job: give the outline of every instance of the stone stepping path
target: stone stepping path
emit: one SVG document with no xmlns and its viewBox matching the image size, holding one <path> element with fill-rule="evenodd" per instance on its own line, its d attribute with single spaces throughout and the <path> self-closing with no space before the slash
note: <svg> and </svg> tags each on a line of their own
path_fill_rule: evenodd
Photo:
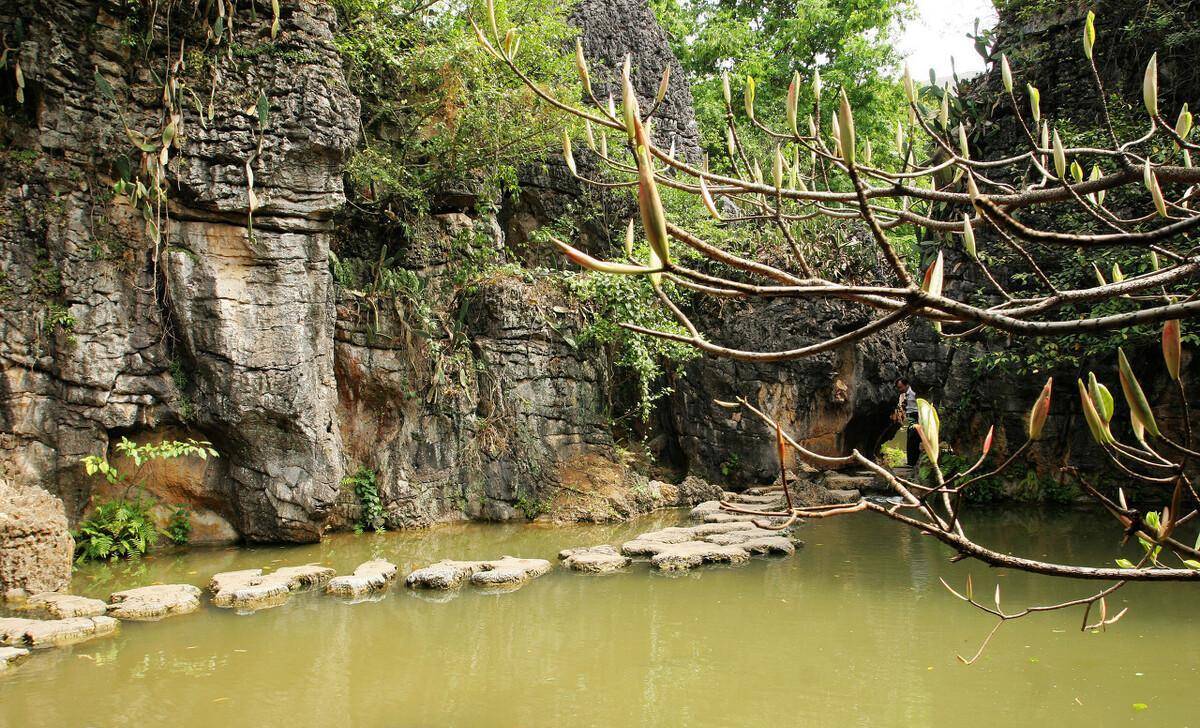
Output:
<svg viewBox="0 0 1200 728">
<path fill-rule="evenodd" d="M 395 578 L 397 574 L 397 567 L 392 563 L 385 560 L 377 559 L 360 564 L 351 575 L 338 576 L 331 579 L 325 588 L 326 593 L 345 598 L 357 599 L 386 589 Z"/>
<path fill-rule="evenodd" d="M 626 568 L 632 563 L 632 559 L 620 553 L 612 545 L 600 545 L 596 546 L 561 550 L 558 557 L 562 562 L 563 566 L 571 570 L 592 573 L 611 573 Z"/>
<path fill-rule="evenodd" d="M 444 560 L 412 572 L 405 578 L 405 586 L 415 589 L 456 590 L 468 582 L 476 586 L 500 589 L 514 590 L 549 572 L 553 566 L 549 561 L 542 559 L 527 559 L 505 556 L 500 559 L 488 561 L 466 561 Z"/>
<path fill-rule="evenodd" d="M 213 593 L 212 602 L 216 607 L 233 608 L 247 612 L 279 606 L 287 602 L 293 592 L 309 587 L 324 584 L 336 575 L 335 569 L 314 564 L 309 564 L 301 566 L 283 567 L 264 575 L 262 568 L 219 573 L 213 576 L 208 587 Z"/>
<path fill-rule="evenodd" d="M 102 600 L 67 594 L 53 593 L 42 593 L 30 597 L 26 603 L 27 608 L 46 614 L 55 619 L 62 619 L 76 617 L 89 617 L 105 615 L 108 606 Z"/>
<path fill-rule="evenodd" d="M 639 535 L 621 546 L 621 554 L 630 557 L 649 557 L 651 565 L 662 571 L 686 570 L 708 563 L 744 563 L 754 555 L 781 554 L 790 555 L 795 553 L 795 546 L 791 539 L 780 532 L 759 528 L 752 523 L 744 521 L 710 522 L 690 527 L 671 527 Z"/>
<path fill-rule="evenodd" d="M 59 646 L 81 642 L 112 633 L 117 629 L 118 620 L 107 616 L 77 617 L 53 620 L 14 618 L 0 618 L 0 646 L 27 648 L 42 648 Z"/>
<path fill-rule="evenodd" d="M 112 594 L 107 608 L 109 615 L 123 620 L 140 621 L 156 621 L 166 617 L 185 614 L 196 611 L 200 606 L 201 588 L 188 584 L 167 584 L 141 587 L 122 591 Z"/>
</svg>

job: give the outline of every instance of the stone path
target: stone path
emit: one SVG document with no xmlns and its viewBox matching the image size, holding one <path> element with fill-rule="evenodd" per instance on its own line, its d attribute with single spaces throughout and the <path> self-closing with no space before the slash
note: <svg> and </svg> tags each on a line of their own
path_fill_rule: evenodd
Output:
<svg viewBox="0 0 1200 728">
<path fill-rule="evenodd" d="M 29 655 L 29 649 L 14 647 L 4 646 L 0 648 L 0 674 L 18 661 Z"/>
<path fill-rule="evenodd" d="M 308 587 L 323 584 L 336 575 L 335 569 L 314 564 L 308 564 L 303 566 L 283 567 L 264 575 L 262 568 L 219 573 L 213 576 L 208 587 L 213 593 L 212 602 L 215 607 L 235 608 L 241 611 L 253 611 L 278 606 L 286 602 L 293 592 Z"/>
<path fill-rule="evenodd" d="M 514 590 L 530 581 L 547 573 L 553 568 L 549 561 L 542 559 L 527 559 L 505 556 L 500 559 L 489 561 L 466 561 L 444 560 L 412 572 L 405 578 L 405 586 L 416 589 L 453 590 L 458 589 L 468 582 L 476 586 Z"/>
<path fill-rule="evenodd" d="M 621 554 L 612 545 L 600 545 L 596 546 L 561 550 L 558 557 L 562 562 L 563 566 L 571 570 L 593 573 L 609 573 L 623 569 L 633 563 L 630 558 Z"/>
<path fill-rule="evenodd" d="M 112 616 L 120 619 L 138 621 L 154 621 L 170 616 L 190 613 L 199 610 L 201 590 L 197 587 L 187 584 L 168 584 L 141 587 L 114 593 L 110 598 L 108 613 Z"/>
<path fill-rule="evenodd" d="M 108 606 L 101 600 L 68 594 L 52 593 L 42 593 L 29 598 L 26 604 L 30 609 L 45 613 L 55 619 L 62 619 L 74 617 L 88 617 L 104 615 Z"/>
<path fill-rule="evenodd" d="M 385 560 L 377 559 L 363 563 L 350 575 L 338 576 L 330 580 L 325 589 L 327 593 L 346 598 L 359 598 L 385 589 L 395 578 L 397 574 L 397 566 Z"/>
<path fill-rule="evenodd" d="M 54 620 L 48 620 L 17 618 L 0 618 L 0 646 L 27 648 L 40 648 L 58 646 L 80 642 L 111 633 L 117 629 L 118 620 L 105 616 L 77 617 Z"/>
</svg>

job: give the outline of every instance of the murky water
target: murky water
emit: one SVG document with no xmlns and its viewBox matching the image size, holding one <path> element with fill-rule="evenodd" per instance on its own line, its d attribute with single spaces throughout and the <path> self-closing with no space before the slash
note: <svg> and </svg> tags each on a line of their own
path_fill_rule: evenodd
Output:
<svg viewBox="0 0 1200 728">
<path fill-rule="evenodd" d="M 941 545 L 868 515 L 805 524 L 799 533 L 808 545 L 796 556 L 667 577 L 639 563 L 625 573 L 598 577 L 557 570 L 515 593 L 491 595 L 468 590 L 442 603 L 394 587 L 381 601 L 349 605 L 317 593 L 301 593 L 284 606 L 245 616 L 213 608 L 156 623 L 125 623 L 116 637 L 36 654 L 0 681 L 0 726 L 120 726 L 151 722 L 180 726 L 574 727 L 795 725 L 800 726 L 1200 726 L 1200 590 L 1188 586 L 1128 587 L 1115 601 L 1132 609 L 1123 622 L 1105 634 L 1079 633 L 1079 612 L 1036 617 L 1004 627 L 978 665 L 965 668 L 953 655 L 972 654 L 992 622 L 949 597 L 936 580 L 939 574 L 960 584 L 969 569 L 983 594 L 999 579 L 1006 602 L 1053 600 L 1084 593 L 1087 586 L 948 563 Z M 455 526 L 426 532 L 334 537 L 310 547 L 209 550 L 155 558 L 130 566 L 87 568 L 76 577 L 75 591 L 101 597 L 118 588 L 164 581 L 204 583 L 214 571 L 319 561 L 346 572 L 368 557 L 388 557 L 406 571 L 441 558 L 553 557 L 558 548 L 619 540 L 679 518 L 673 513 L 615 527 Z M 1081 515 L 1021 513 L 993 517 L 975 528 L 1019 553 L 1083 562 L 1110 557 L 1107 543 L 1084 537 Z"/>
</svg>

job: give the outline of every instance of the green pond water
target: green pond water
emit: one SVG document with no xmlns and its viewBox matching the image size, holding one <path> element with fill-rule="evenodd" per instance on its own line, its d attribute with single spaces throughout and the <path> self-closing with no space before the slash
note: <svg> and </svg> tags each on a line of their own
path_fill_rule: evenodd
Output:
<svg viewBox="0 0 1200 728">
<path fill-rule="evenodd" d="M 1124 620 L 1105 634 L 1080 633 L 1078 611 L 1034 617 L 1003 627 L 980 662 L 970 668 L 957 663 L 955 653 L 972 654 L 993 623 L 946 594 L 936 577 L 960 584 L 970 571 L 980 592 L 988 595 L 998 579 L 1007 605 L 1084 595 L 1089 585 L 988 570 L 978 565 L 948 563 L 944 546 L 866 514 L 806 524 L 797 532 L 807 545 L 793 558 L 756 559 L 745 566 L 707 568 L 676 576 L 653 573 L 645 563 L 608 577 L 556 570 L 512 594 L 463 593 L 441 602 L 396 586 L 379 601 L 349 604 L 316 592 L 297 594 L 287 605 L 247 615 L 211 607 L 156 623 L 123 623 L 117 636 L 36 654 L 0 679 L 0 726 L 350 726 L 539 728 L 654 726 L 1200 726 L 1200 590 L 1187 585 L 1129 586 L 1115 598 L 1114 608 L 1131 607 Z M 553 559 L 559 548 L 613 541 L 681 520 L 673 511 L 617 526 L 459 525 L 418 532 L 333 536 L 317 546 L 194 550 L 128 565 L 87 567 L 76 575 L 74 591 L 102 597 L 119 588 L 161 582 L 205 583 L 212 572 L 318 561 L 345 572 L 372 556 L 394 560 L 403 573 L 442 558 L 493 558 L 506 554 Z M 1014 552 L 1081 563 L 1111 559 L 1113 541 L 1086 535 L 1084 514 L 1020 511 L 976 519 L 974 532 Z"/>
</svg>

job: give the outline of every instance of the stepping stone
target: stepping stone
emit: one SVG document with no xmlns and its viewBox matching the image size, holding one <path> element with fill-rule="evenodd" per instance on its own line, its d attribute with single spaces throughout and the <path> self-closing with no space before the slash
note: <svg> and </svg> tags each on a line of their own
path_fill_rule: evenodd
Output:
<svg viewBox="0 0 1200 728">
<path fill-rule="evenodd" d="M 565 567 L 572 570 L 591 573 L 609 573 L 621 570 L 630 565 L 631 559 L 622 555 L 613 547 L 609 545 L 595 546 L 563 550 L 559 553 L 559 557 Z"/>
<path fill-rule="evenodd" d="M 67 594 L 53 593 L 48 592 L 35 595 L 28 600 L 27 606 L 45 613 L 56 619 L 61 619 L 75 617 L 88 617 L 104 615 L 107 607 L 102 600 Z"/>
<path fill-rule="evenodd" d="M 0 648 L 0 674 L 20 660 L 29 655 L 29 649 L 5 646 Z"/>
<path fill-rule="evenodd" d="M 852 489 L 850 490 L 829 490 L 827 494 L 834 500 L 836 504 L 846 504 L 855 503 L 862 498 L 859 490 Z"/>
<path fill-rule="evenodd" d="M 359 565 L 351 575 L 338 576 L 332 579 L 324 588 L 327 593 L 342 597 L 355 598 L 385 589 L 388 585 L 397 575 L 397 566 L 385 560 L 376 559 Z"/>
<path fill-rule="evenodd" d="M 265 575 L 261 568 L 219 573 L 212 577 L 208 588 L 214 593 L 212 602 L 215 606 L 250 611 L 278 606 L 286 602 L 292 593 L 306 587 L 322 584 L 334 577 L 336 573 L 334 569 L 314 564 L 282 568 Z"/>
<path fill-rule="evenodd" d="M 854 472 L 847 473 L 837 472 L 828 472 L 820 482 L 827 490 L 836 491 L 856 490 L 860 492 L 891 492 L 890 487 L 872 473 Z"/>
<path fill-rule="evenodd" d="M 409 588 L 447 590 L 458 589 L 468 581 L 477 586 L 516 589 L 533 579 L 548 573 L 552 567 L 549 561 L 541 559 L 524 559 L 505 556 L 499 560 L 485 561 L 467 561 L 445 560 L 412 572 L 406 578 L 405 583 Z"/>
<path fill-rule="evenodd" d="M 651 565 L 662 571 L 688 570 L 704 563 L 724 563 L 735 564 L 747 562 L 751 556 L 747 550 L 738 546 L 724 546 L 701 541 L 690 541 L 676 544 L 663 544 L 661 550 L 651 558 Z"/>
<path fill-rule="evenodd" d="M 200 605 L 201 588 L 188 584 L 166 584 L 147 586 L 121 591 L 111 595 L 108 609 L 109 615 L 123 620 L 141 621 L 154 621 L 165 617 L 189 613 L 197 610 Z"/>
<path fill-rule="evenodd" d="M 56 620 L 45 620 L 14 618 L 0 618 L 0 645 L 14 647 L 26 647 L 41 648 L 65 645 L 84 641 L 114 632 L 118 624 L 118 620 L 105 616 L 78 617 Z"/>
</svg>

